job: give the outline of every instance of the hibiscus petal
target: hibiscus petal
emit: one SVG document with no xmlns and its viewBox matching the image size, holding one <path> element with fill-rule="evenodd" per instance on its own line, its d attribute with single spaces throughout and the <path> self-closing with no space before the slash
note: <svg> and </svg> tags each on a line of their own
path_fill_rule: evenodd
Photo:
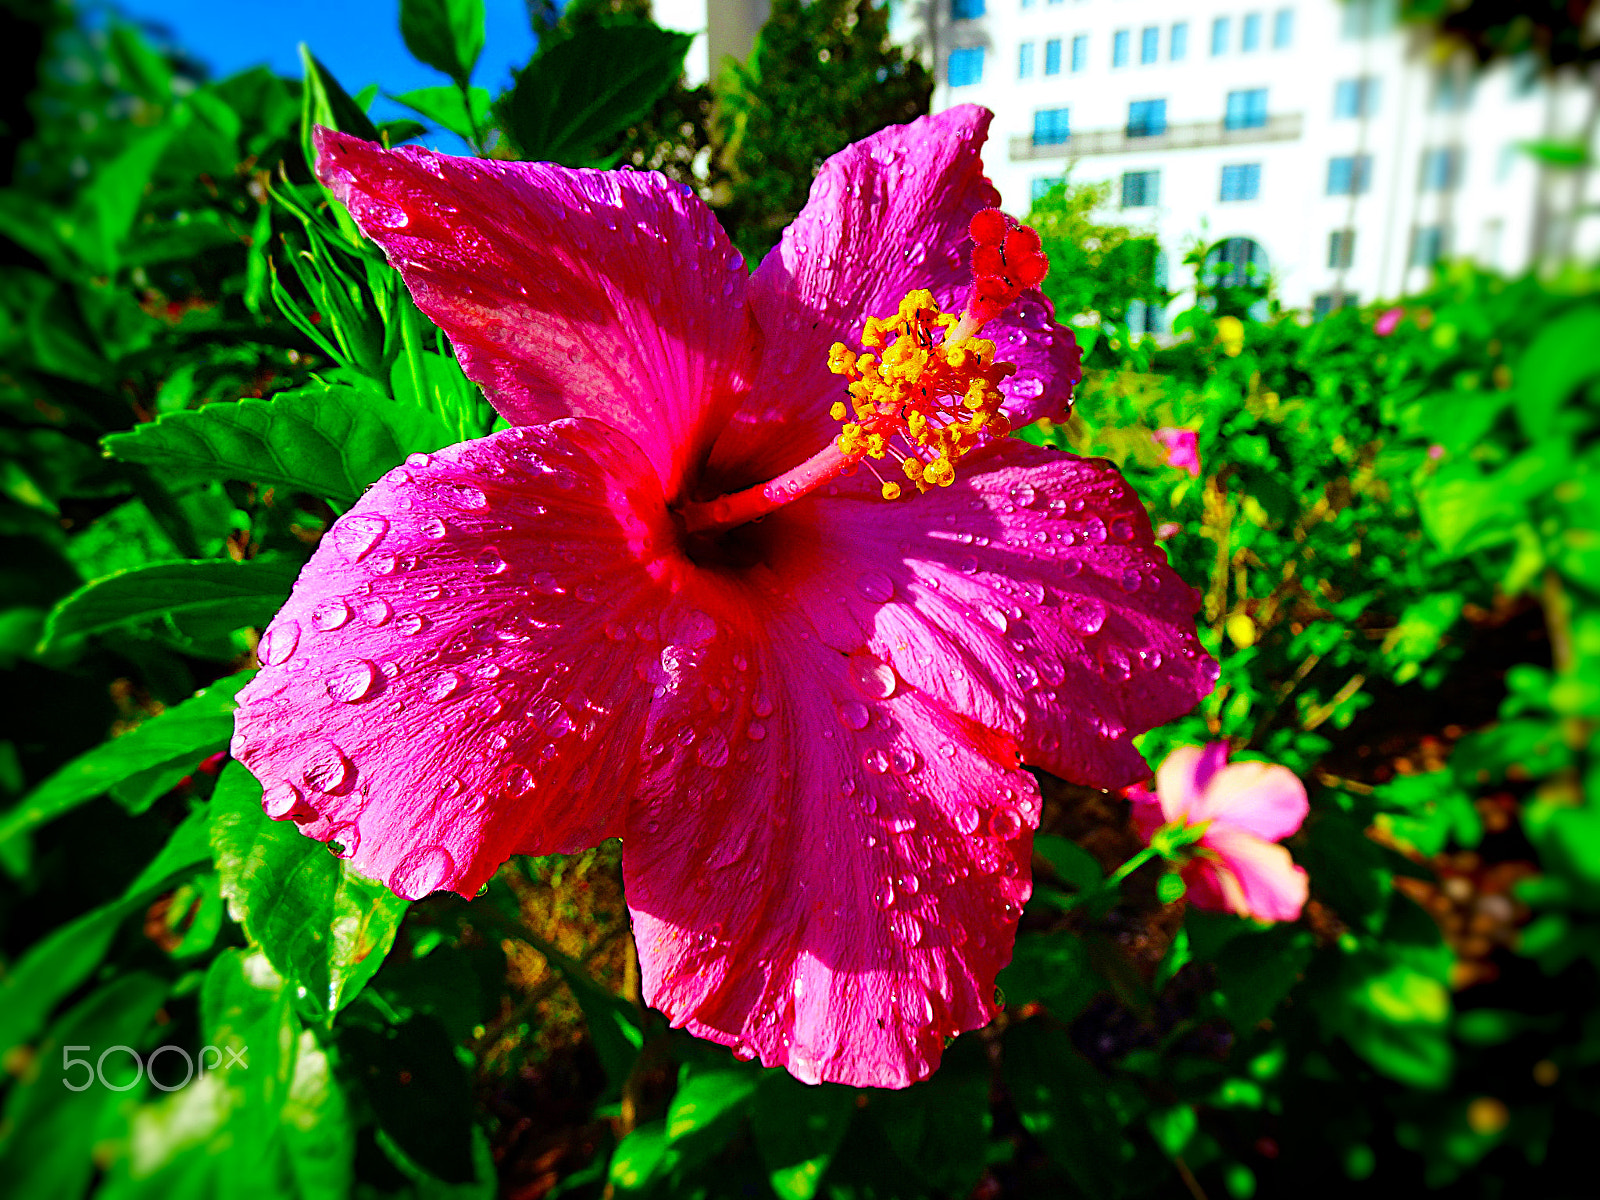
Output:
<svg viewBox="0 0 1600 1200">
<path fill-rule="evenodd" d="M 904 685 L 889 691 L 881 663 L 867 656 L 844 657 L 818 644 L 795 614 L 767 616 L 760 627 L 730 609 L 717 623 L 732 629 L 709 646 L 695 683 L 658 702 L 646 748 L 655 758 L 639 808 L 630 814 L 624 866 L 646 998 L 679 1026 L 808 1080 L 897 1088 L 924 1077 L 936 1067 L 946 1037 L 991 1020 L 995 974 L 1011 955 L 1017 919 L 1030 890 L 1027 866 L 1040 803 L 1033 779 L 1018 768 L 1010 741 L 978 728 Z"/>
<path fill-rule="evenodd" d="M 1226 826 L 1213 826 L 1202 839 L 1200 845 L 1216 852 L 1222 859 L 1219 875 L 1231 875 L 1236 886 L 1226 887 L 1233 911 L 1264 921 L 1286 921 L 1298 918 L 1308 896 L 1308 877 L 1304 869 L 1295 865 L 1287 848 Z"/>
<path fill-rule="evenodd" d="M 639 685 L 651 652 L 628 629 L 663 604 L 642 564 L 671 541 L 656 477 L 636 446 L 597 421 L 565 419 L 550 426 L 513 429 L 411 460 L 382 478 L 330 529 L 258 648 L 264 669 L 241 693 L 232 752 L 263 782 L 268 815 L 295 819 L 310 836 L 337 844 L 357 869 L 411 898 L 447 887 L 470 897 L 511 853 L 574 851 L 621 832 L 622 805 L 634 781 L 648 691 Z"/>
<path fill-rule="evenodd" d="M 1157 791 L 1167 821 L 1187 820 L 1190 824 L 1211 819 L 1217 814 L 1208 811 L 1201 815 L 1202 795 L 1214 777 L 1226 764 L 1228 751 L 1227 743 L 1217 742 L 1203 746 L 1184 746 L 1173 750 L 1163 762 L 1156 773 Z"/>
<path fill-rule="evenodd" d="M 926 287 L 948 311 L 961 311 L 971 282 L 969 224 L 974 212 L 1000 203 L 978 157 L 993 114 L 967 104 L 879 132 L 833 155 L 820 170 L 805 208 L 752 277 L 751 305 L 766 338 L 756 389 L 718 442 L 712 465 L 752 480 L 772 476 L 813 453 L 839 431 L 828 410 L 843 394 L 843 383 L 827 369 L 828 348 L 837 340 L 856 348 L 865 318 L 891 316 L 909 291 Z M 1043 416 L 1062 417 L 1080 374 L 1078 345 L 1070 333 L 1055 323 L 1051 304 L 1037 289 L 1031 289 L 982 335 L 996 342 L 998 359 L 1018 365 L 1018 374 L 1003 385 L 1008 416 L 1017 427 Z M 767 426 L 777 420 L 795 432 L 781 440 L 771 439 Z"/>
<path fill-rule="evenodd" d="M 747 384 L 750 333 L 744 300 L 749 276 L 714 216 L 696 196 L 656 173 L 573 170 L 546 163 L 509 163 L 447 156 L 410 146 L 391 151 L 343 134 L 318 129 L 318 174 L 400 271 L 416 303 L 450 338 L 464 369 L 511 424 L 536 424 L 567 415 L 594 416 L 627 433 L 655 464 L 668 496 L 676 495 L 686 464 L 698 464 Z"/>
<path fill-rule="evenodd" d="M 858 487 L 812 498 L 790 507 L 812 506 L 810 535 L 781 539 L 773 567 L 805 608 L 819 636 L 844 651 L 868 644 L 905 679 L 956 712 L 1016 739 L 1025 761 L 1075 782 L 1111 789 L 1148 776 L 1149 768 L 1131 741 L 1137 734 L 1189 711 L 1214 685 L 1218 665 L 1198 646 L 1193 620 L 1199 597 L 1168 567 L 1137 497 L 1109 463 L 1007 440 L 966 461 L 954 485 L 891 504 Z"/>
<path fill-rule="evenodd" d="M 1275 842 L 1292 834 L 1299 829 L 1310 809 L 1304 784 L 1284 766 L 1243 760 L 1225 766 L 1203 785 L 1203 794 L 1190 813 L 1193 821 L 1211 820 L 1222 826 L 1250 833 L 1269 842 Z"/>
</svg>

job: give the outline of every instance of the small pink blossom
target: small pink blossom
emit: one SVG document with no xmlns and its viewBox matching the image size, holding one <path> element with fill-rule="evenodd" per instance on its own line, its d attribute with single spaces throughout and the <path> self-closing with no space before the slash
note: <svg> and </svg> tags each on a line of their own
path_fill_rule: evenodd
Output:
<svg viewBox="0 0 1600 1200">
<path fill-rule="evenodd" d="M 1427 456 L 1430 460 L 1437 461 L 1442 459 L 1445 455 L 1445 447 L 1440 443 L 1431 443 L 1427 449 Z"/>
<path fill-rule="evenodd" d="M 1162 427 L 1153 432 L 1152 439 L 1166 451 L 1166 463 L 1173 468 L 1186 471 L 1196 478 L 1200 477 L 1202 468 L 1198 448 L 1198 436 L 1196 430 L 1180 427 Z"/>
<path fill-rule="evenodd" d="M 970 290 L 972 216 L 999 201 L 978 157 L 991 114 L 968 105 L 873 135 L 826 162 L 800 217 L 752 274 L 700 199 L 658 175 L 455 158 L 318 131 L 319 175 L 388 258 L 511 428 L 408 461 L 376 483 L 328 532 L 258 647 L 263 669 L 241 694 L 233 752 L 264 784 L 264 805 L 407 898 L 447 888 L 470 898 L 510 855 L 573 852 L 618 835 L 645 997 L 676 1025 L 807 1080 L 903 1087 L 936 1067 L 946 1038 L 992 1018 L 995 973 L 1010 959 L 1042 801 L 1025 763 L 1098 788 L 1123 786 L 1145 770 L 1132 738 L 1188 710 L 1217 678 L 1193 631 L 1198 596 L 1169 569 L 1137 497 L 1109 464 L 995 436 L 965 457 L 955 480 L 893 503 L 870 469 L 807 475 L 841 432 L 829 410 L 847 395 L 831 351 L 923 289 L 952 312 Z M 1076 344 L 1032 285 L 982 328 L 1015 372 L 1001 383 L 1009 425 L 1064 415 L 1079 371 Z"/>
<path fill-rule="evenodd" d="M 1165 541 L 1180 532 L 1182 528 L 1181 524 L 1171 521 L 1161 522 L 1155 531 L 1155 537 L 1157 541 Z"/>
<path fill-rule="evenodd" d="M 1250 761 L 1227 764 L 1228 750 L 1226 743 L 1212 743 L 1204 747 L 1181 747 L 1170 754 L 1157 772 L 1155 793 L 1142 785 L 1129 789 L 1134 823 L 1148 844 L 1162 827 L 1203 828 L 1194 854 L 1181 869 L 1189 898 L 1200 908 L 1234 913 L 1264 921 L 1296 920 L 1308 896 L 1307 874 L 1277 842 L 1295 833 L 1303 822 L 1309 807 L 1303 783 L 1283 766 Z"/>
<path fill-rule="evenodd" d="M 1381 337 L 1386 337 L 1392 334 L 1398 327 L 1405 315 L 1405 311 L 1403 307 L 1396 306 L 1386 310 L 1377 317 L 1373 327 L 1375 334 Z"/>
</svg>

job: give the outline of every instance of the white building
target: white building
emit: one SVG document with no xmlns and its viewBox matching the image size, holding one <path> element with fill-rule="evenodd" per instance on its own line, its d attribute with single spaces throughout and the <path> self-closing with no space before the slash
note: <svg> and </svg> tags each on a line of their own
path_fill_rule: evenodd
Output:
<svg viewBox="0 0 1600 1200">
<path fill-rule="evenodd" d="M 1396 25 L 1386 0 L 923 0 L 927 7 L 901 13 L 898 29 L 921 44 L 936 71 L 935 110 L 976 101 L 997 114 L 984 162 L 1011 213 L 1025 214 L 1034 196 L 1067 173 L 1076 182 L 1110 181 L 1117 221 L 1158 233 L 1175 289 L 1193 284 L 1180 268 L 1184 251 L 1201 240 L 1228 262 L 1254 261 L 1269 268 L 1278 297 L 1288 306 L 1324 310 L 1345 301 L 1398 296 L 1426 285 L 1429 265 L 1443 255 L 1465 254 L 1510 273 L 1528 267 L 1539 243 L 1584 250 L 1552 228 L 1555 186 L 1518 144 L 1581 126 L 1583 90 L 1548 86 L 1526 65 L 1501 66 L 1475 77 L 1464 61 L 1440 61 L 1413 30 Z"/>
</svg>

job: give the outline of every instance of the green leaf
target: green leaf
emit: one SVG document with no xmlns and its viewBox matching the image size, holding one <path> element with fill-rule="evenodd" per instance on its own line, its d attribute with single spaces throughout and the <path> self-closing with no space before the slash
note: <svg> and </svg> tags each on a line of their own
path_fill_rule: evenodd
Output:
<svg viewBox="0 0 1600 1200">
<path fill-rule="evenodd" d="M 0 1124 L 0 1173 L 9 1195 L 71 1200 L 84 1192 L 95 1169 L 94 1151 L 97 1143 L 112 1132 L 109 1120 L 126 1099 L 119 1090 L 103 1086 L 93 1070 L 111 1047 L 142 1045 L 144 1032 L 169 992 L 167 981 L 143 972 L 125 975 L 90 996 L 59 1020 L 40 1044 L 28 1072 L 9 1092 Z M 131 1059 L 119 1050 L 105 1059 L 106 1077 L 119 1085 L 131 1076 Z M 93 1084 L 77 1091 L 87 1069 Z M 67 1067 L 68 1060 L 88 1065 Z"/>
<path fill-rule="evenodd" d="M 717 1065 L 709 1067 L 686 1064 L 666 1118 L 667 1137 L 676 1149 L 687 1158 L 707 1157 L 728 1140 L 745 1113 L 762 1077 L 758 1069 L 741 1065 Z"/>
<path fill-rule="evenodd" d="M 119 572 L 86 585 L 62 600 L 49 616 L 39 651 L 44 654 L 68 641 L 106 632 L 128 624 L 177 617 L 207 618 L 231 629 L 247 625 L 264 626 L 286 599 L 301 565 L 297 560 L 271 556 L 240 563 L 224 559 L 156 563 Z"/>
<path fill-rule="evenodd" d="M 1098 885 L 1103 877 L 1099 862 L 1087 851 L 1069 839 L 1047 834 L 1036 834 L 1034 841 L 1034 852 L 1044 859 L 1062 881 L 1085 893 Z"/>
<path fill-rule="evenodd" d="M 857 1093 L 852 1089 L 830 1084 L 807 1086 L 781 1070 L 768 1073 L 757 1090 L 751 1116 L 752 1132 L 773 1189 L 782 1200 L 811 1200 L 816 1195 L 823 1175 L 841 1143 L 855 1113 Z"/>
<path fill-rule="evenodd" d="M 406 46 L 418 60 L 449 76 L 462 88 L 467 86 L 483 47 L 485 34 L 485 0 L 400 0 L 400 27 Z"/>
<path fill-rule="evenodd" d="M 407 905 L 386 887 L 355 874 L 322 843 L 303 835 L 292 822 L 272 822 L 261 808 L 261 786 L 242 765 L 230 761 L 220 776 L 213 796 L 212 849 L 229 911 L 277 970 L 294 985 L 305 989 L 304 1014 L 309 1021 L 327 1022 L 356 995 L 385 959 Z"/>
<path fill-rule="evenodd" d="M 477 87 L 469 88 L 465 96 L 460 88 L 453 87 L 435 87 L 409 91 L 391 98 L 445 129 L 465 139 L 472 139 L 487 123 L 490 116 L 491 97 L 487 89 Z M 471 107 L 469 112 L 467 98 L 470 97 Z"/>
<path fill-rule="evenodd" d="M 435 450 L 450 443 L 451 437 L 435 416 L 419 408 L 398 404 L 351 385 L 315 383 L 269 400 L 246 399 L 235 403 L 211 404 L 197 411 L 165 414 L 156 421 L 103 439 L 108 455 L 162 469 L 198 472 L 213 477 L 274 484 L 328 498 L 344 505 L 352 504 L 365 488 L 412 453 Z"/>
<path fill-rule="evenodd" d="M 1539 439 L 1551 433 L 1558 412 L 1583 383 L 1600 375 L 1600 306 L 1591 304 L 1572 309 L 1544 327 L 1520 359 L 1514 373 L 1517 415 L 1530 438 Z"/>
<path fill-rule="evenodd" d="M 109 273 L 119 267 L 121 249 L 130 232 L 155 168 L 173 135 L 174 128 L 167 125 L 143 134 L 117 157 L 97 172 L 93 180 L 80 194 L 74 232 L 68 241 L 87 265 L 100 273 Z"/>
<path fill-rule="evenodd" d="M 1075 1050 L 1066 1029 L 1029 1021 L 1013 1026 L 1005 1036 L 1004 1077 L 1022 1123 L 1087 1196 L 1116 1197 L 1126 1190 L 1119 1161 L 1129 1158 L 1132 1148 L 1122 1134 L 1121 1123 L 1107 1103 L 1109 1081 Z"/>
<path fill-rule="evenodd" d="M 590 164 L 619 133 L 638 120 L 681 74 L 684 55 L 693 39 L 691 34 L 670 32 L 648 25 L 585 28 L 573 36 L 546 46 L 519 74 L 511 92 L 500 101 L 499 118 L 524 159 L 578 166 Z"/>
<path fill-rule="evenodd" d="M 1429 1089 L 1443 1087 L 1449 1080 L 1452 1067 L 1452 1048 L 1447 1034 L 1451 1013 L 1449 990 L 1440 980 L 1404 964 L 1386 963 L 1369 952 L 1346 962 L 1343 994 L 1324 998 L 1333 1013 L 1332 1019 L 1349 1044 L 1378 1071 L 1408 1086 Z"/>
<path fill-rule="evenodd" d="M 610 1168 L 610 1182 L 619 1194 L 643 1192 L 676 1166 L 678 1157 L 666 1133 L 664 1122 L 658 1120 L 638 1127 L 629 1133 L 618 1145 L 612 1157 Z"/>
<path fill-rule="evenodd" d="M 1024 934 L 1018 937 L 1012 960 L 999 974 L 997 982 L 1010 1008 L 1033 1002 L 1043 1003 L 1055 1019 L 1065 1022 L 1074 1019 L 1106 985 L 1092 969 L 1087 951 L 1077 933 L 1070 930 Z"/>
<path fill-rule="evenodd" d="M 969 1195 L 983 1172 L 987 1137 L 991 1121 L 989 1109 L 990 1069 L 983 1042 L 977 1036 L 960 1037 L 947 1048 L 938 1071 L 926 1081 L 902 1090 L 872 1092 L 868 1108 L 903 1165 L 935 1191 L 954 1196 Z"/>
<path fill-rule="evenodd" d="M 0 819 L 0 843 L 47 822 L 101 794 L 118 783 L 154 767 L 185 762 L 195 766 L 205 756 L 225 747 L 232 737 L 234 696 L 253 674 L 245 672 L 221 680 L 198 695 L 77 758 L 55 773 Z"/>
</svg>

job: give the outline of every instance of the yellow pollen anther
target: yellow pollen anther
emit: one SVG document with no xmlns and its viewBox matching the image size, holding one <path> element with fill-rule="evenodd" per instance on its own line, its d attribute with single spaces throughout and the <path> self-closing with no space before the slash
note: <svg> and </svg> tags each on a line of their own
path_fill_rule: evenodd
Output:
<svg viewBox="0 0 1600 1200">
<path fill-rule="evenodd" d="M 828 369 L 848 380 L 849 405 L 836 401 L 831 410 L 834 419 L 847 422 L 837 440 L 839 452 L 851 458 L 886 458 L 896 437 L 902 440 L 909 454 L 896 453 L 907 478 L 923 492 L 955 481 L 955 463 L 987 440 L 1008 435 L 1011 426 L 999 409 L 1004 399 L 999 385 L 1017 369 L 1012 364 L 995 361 L 995 343 L 972 337 L 952 346 L 944 340 L 960 325 L 957 316 L 939 310 L 930 291 L 919 289 L 906 295 L 894 318 L 867 318 L 861 333 L 862 346 L 879 353 L 854 354 L 840 342 L 829 349 Z M 891 500 L 901 494 L 898 483 L 883 485 L 884 497 Z"/>
</svg>

